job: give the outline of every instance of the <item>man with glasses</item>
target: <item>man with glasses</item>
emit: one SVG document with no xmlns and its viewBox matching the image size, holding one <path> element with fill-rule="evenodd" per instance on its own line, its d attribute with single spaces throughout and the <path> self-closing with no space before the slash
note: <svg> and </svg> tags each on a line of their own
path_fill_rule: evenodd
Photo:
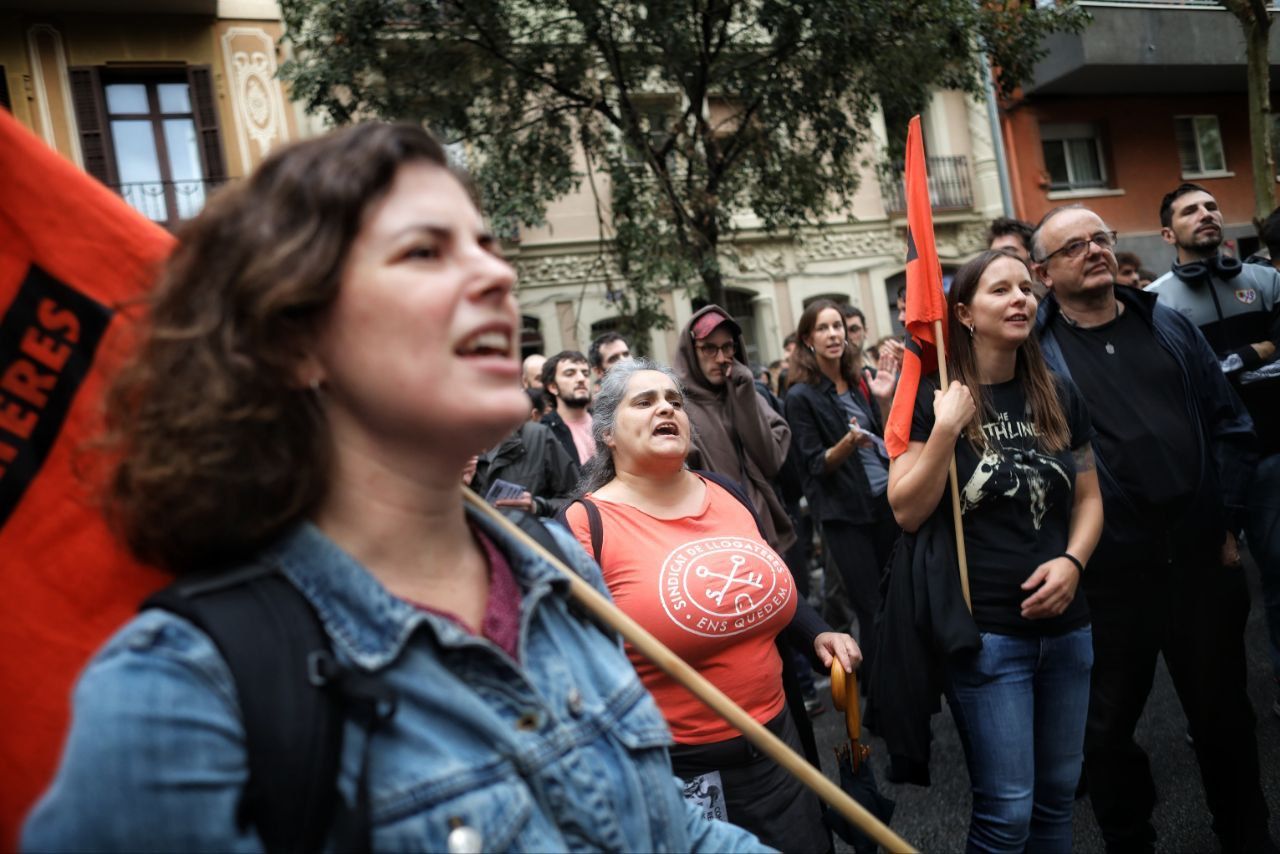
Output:
<svg viewBox="0 0 1280 854">
<path fill-rule="evenodd" d="M 1243 634 L 1249 599 L 1232 530 L 1238 530 L 1249 473 L 1253 424 L 1225 380 L 1215 355 L 1194 325 L 1145 291 L 1116 286 L 1115 233 L 1092 211 L 1074 205 L 1049 211 L 1033 234 L 1032 251 L 1037 274 L 1049 290 L 1036 322 L 1045 359 L 1053 369 L 1072 378 L 1087 401 L 1095 433 L 1093 446 L 1104 501 L 1105 523 L 1102 538 L 1082 578 L 1092 617 L 1094 663 L 1084 751 L 1092 804 L 1108 849 L 1152 850 L 1156 838 L 1149 818 L 1157 796 L 1146 756 L 1132 738 L 1153 681 L 1157 654 L 1163 654 L 1188 721 L 1215 830 L 1225 850 L 1269 850 L 1267 808 L 1260 789 L 1254 717 L 1247 694 Z"/>
<path fill-rule="evenodd" d="M 740 483 L 753 503 L 770 546 L 781 555 L 796 541 L 791 522 L 772 484 L 787 456 L 791 438 L 790 426 L 757 392 L 747 359 L 740 326 L 721 308 L 712 304 L 695 313 L 681 333 L 673 368 L 685 386 L 687 411 L 695 432 L 689 466 L 723 474 Z"/>
</svg>

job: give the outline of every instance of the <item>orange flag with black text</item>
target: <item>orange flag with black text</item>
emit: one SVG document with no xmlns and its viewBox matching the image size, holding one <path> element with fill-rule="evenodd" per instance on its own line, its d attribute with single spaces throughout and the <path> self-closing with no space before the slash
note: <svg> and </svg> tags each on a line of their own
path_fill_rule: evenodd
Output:
<svg viewBox="0 0 1280 854">
<path fill-rule="evenodd" d="M 906 335 L 902 369 L 885 430 L 885 445 L 891 460 L 901 455 L 907 448 L 916 396 L 921 378 L 937 370 L 938 348 L 934 323 L 942 320 L 944 354 L 946 331 L 946 302 L 941 269 L 934 238 L 931 203 L 919 115 L 909 122 L 904 174 L 907 215 L 907 236 L 905 310 Z"/>
<path fill-rule="evenodd" d="M 148 289 L 159 264 L 170 252 L 174 238 L 53 150 L 0 108 L 0 591 L 0 683 L 4 694 L 0 730 L 0 848 L 15 850 L 21 819 L 53 777 L 69 720 L 69 702 L 74 680 L 94 651 L 135 612 L 143 597 L 167 581 L 159 571 L 138 564 L 113 537 L 96 506 L 94 490 L 83 474 L 87 443 L 99 428 L 104 376 L 128 349 L 130 309 Z"/>
</svg>

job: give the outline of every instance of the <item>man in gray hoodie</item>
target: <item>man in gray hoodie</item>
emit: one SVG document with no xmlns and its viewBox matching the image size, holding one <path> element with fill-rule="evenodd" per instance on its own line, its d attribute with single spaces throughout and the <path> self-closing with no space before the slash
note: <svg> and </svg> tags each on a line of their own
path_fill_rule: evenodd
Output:
<svg viewBox="0 0 1280 854">
<path fill-rule="evenodd" d="M 791 436 L 789 425 L 757 392 L 747 359 L 740 326 L 721 308 L 712 304 L 695 313 L 681 333 L 673 368 L 685 386 L 687 412 L 695 430 L 689 466 L 723 474 L 739 482 L 752 502 L 771 547 L 781 555 L 795 542 L 795 535 L 785 509 L 772 484 L 786 458 Z"/>
</svg>

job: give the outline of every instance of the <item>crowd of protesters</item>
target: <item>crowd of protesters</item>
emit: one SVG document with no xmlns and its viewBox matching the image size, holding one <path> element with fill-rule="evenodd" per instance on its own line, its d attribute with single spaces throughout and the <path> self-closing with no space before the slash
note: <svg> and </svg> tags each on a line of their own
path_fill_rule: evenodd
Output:
<svg viewBox="0 0 1280 854">
<path fill-rule="evenodd" d="M 255 567 L 280 572 L 316 612 L 341 666 L 392 691 L 394 708 L 381 730 L 347 724 L 335 788 L 352 805 L 361 842 L 377 849 L 461 850 L 472 832 L 483 849 L 831 850 L 818 799 L 652 662 L 578 614 L 548 562 L 462 502 L 459 479 L 517 518 L 558 517 L 539 527 L 572 567 L 770 730 L 814 762 L 815 676 L 833 665 L 861 671 L 900 780 L 927 781 L 928 718 L 943 695 L 961 737 L 973 793 L 969 849 L 1070 851 L 1073 798 L 1086 787 L 1108 848 L 1151 850 L 1155 783 L 1133 734 L 1163 654 L 1186 714 L 1214 828 L 1225 850 L 1271 851 L 1251 706 L 1245 691 L 1243 539 L 1262 574 L 1272 654 L 1280 678 L 1280 274 L 1265 257 L 1244 263 L 1223 252 L 1223 216 L 1209 191 L 1186 183 L 1164 197 L 1158 216 L 1178 263 L 1155 282 L 1097 214 L 1079 205 L 1051 210 L 1039 224 L 994 221 L 988 249 L 955 272 L 947 296 L 949 386 L 928 375 L 912 390 L 909 444 L 895 459 L 883 440 L 906 352 L 895 336 L 868 344 L 866 316 L 857 307 L 819 298 L 805 308 L 779 362 L 751 366 L 741 325 L 721 306 L 704 306 L 681 328 L 671 367 L 635 358 L 624 335 L 610 331 L 581 351 L 519 357 L 513 273 L 436 141 L 417 128 L 369 123 L 296 145 L 272 156 L 249 180 L 221 192 L 186 230 L 157 290 L 151 329 L 111 395 L 110 438 L 120 455 L 108 503 L 134 551 L 182 578 L 197 573 L 234 587 Z M 199 626 L 163 608 L 149 608 L 118 633 L 81 677 L 62 767 L 25 826 L 26 849 L 253 849 L 268 841 L 252 808 L 257 764 L 225 653 Z M 967 585 L 960 587 L 949 476 L 962 521 Z M 1280 210 L 1263 231 L 1280 260 Z M 320 839 L 353 843 L 336 819 Z"/>
</svg>

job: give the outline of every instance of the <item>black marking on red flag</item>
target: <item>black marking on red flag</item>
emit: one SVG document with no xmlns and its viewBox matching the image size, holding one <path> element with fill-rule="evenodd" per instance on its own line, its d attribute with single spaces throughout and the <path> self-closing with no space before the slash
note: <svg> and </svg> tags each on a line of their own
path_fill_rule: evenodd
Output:
<svg viewBox="0 0 1280 854">
<path fill-rule="evenodd" d="M 904 349 L 919 358 L 923 358 L 923 350 L 920 344 L 917 340 L 914 335 L 909 334 L 905 336 L 904 345 Z"/>
<path fill-rule="evenodd" d="M 113 313 L 109 309 L 32 265 L 7 311 L 0 320 L 0 529 L 3 527 L 44 464 L 58 436 L 78 390 L 90 370 L 100 342 Z"/>
<path fill-rule="evenodd" d="M 905 263 L 909 264 L 910 262 L 918 259 L 919 257 L 917 248 L 910 227 L 908 227 L 906 232 L 907 246 L 907 253 Z"/>
</svg>

